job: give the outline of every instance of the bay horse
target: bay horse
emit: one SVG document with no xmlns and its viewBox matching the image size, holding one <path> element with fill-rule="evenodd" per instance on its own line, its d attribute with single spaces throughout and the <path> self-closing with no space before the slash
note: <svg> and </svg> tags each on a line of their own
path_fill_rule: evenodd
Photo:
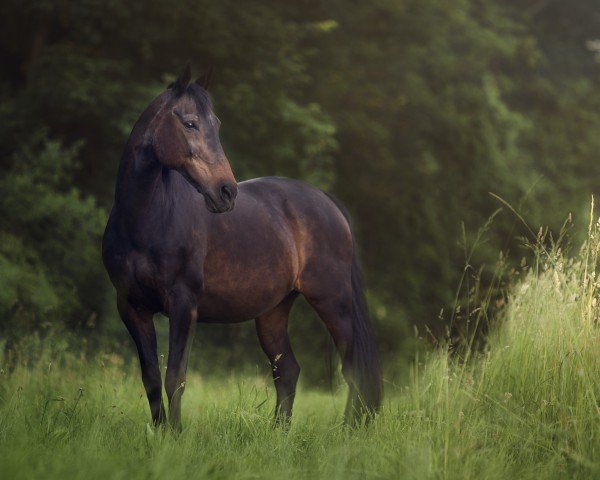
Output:
<svg viewBox="0 0 600 480">
<path fill-rule="evenodd" d="M 365 414 L 368 418 L 381 406 L 382 380 L 357 261 L 355 242 L 346 210 L 331 196 L 302 182 L 280 177 L 257 178 L 237 184 L 218 137 L 220 122 L 214 113 L 205 82 L 191 82 L 189 66 L 176 82 L 152 101 L 133 127 L 120 162 L 113 206 L 103 238 L 103 262 L 116 290 L 118 311 L 137 347 L 143 382 L 155 426 L 167 422 L 177 430 L 181 430 L 181 400 L 185 387 L 188 358 L 196 322 L 232 323 L 255 319 L 259 341 L 272 366 L 276 394 L 275 422 L 287 422 L 291 415 L 300 368 L 294 356 L 287 333 L 289 311 L 297 296 L 302 293 L 324 322 L 341 357 L 343 375 L 350 387 L 345 417 L 351 424 Z M 153 315 L 159 311 L 169 317 L 169 347 L 165 386 L 169 406 L 168 419 L 162 397 L 162 385 Z"/>
</svg>

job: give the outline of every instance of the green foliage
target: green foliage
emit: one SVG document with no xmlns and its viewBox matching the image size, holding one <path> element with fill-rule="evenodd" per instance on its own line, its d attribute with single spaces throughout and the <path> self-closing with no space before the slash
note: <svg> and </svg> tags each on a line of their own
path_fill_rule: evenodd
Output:
<svg viewBox="0 0 600 480">
<path fill-rule="evenodd" d="M 0 75 L 0 206 L 3 217 L 0 222 L 0 309 L 7 318 L 28 318 L 2 323 L 6 333 L 19 324 L 26 330 L 48 321 L 66 326 L 97 323 L 114 336 L 112 291 L 100 266 L 100 233 L 103 219 L 112 202 L 115 175 L 123 146 L 139 112 L 190 62 L 198 74 L 212 63 L 216 72 L 212 90 L 224 147 L 239 181 L 259 175 L 283 175 L 302 178 L 339 196 L 352 213 L 375 312 L 389 312 L 375 317 L 383 351 L 388 355 L 411 342 L 407 322 L 441 332 L 449 319 L 437 313 L 452 311 L 465 259 L 460 244 L 464 224 L 466 241 L 500 205 L 491 191 L 525 214 L 535 230 L 542 224 L 557 230 L 568 213 L 573 212 L 576 227 L 600 175 L 600 98 L 598 57 L 592 43 L 600 27 L 593 0 L 572 3 L 502 0 L 459 0 L 355 1 L 350 8 L 345 0 L 282 2 L 266 0 L 235 2 L 150 0 L 146 2 L 6 0 L 0 20 L 0 55 L 4 67 Z M 525 233 L 513 215 L 504 209 L 469 262 L 494 265 L 499 251 L 514 253 L 522 243 L 515 238 Z M 304 322 L 301 310 L 297 323 L 312 326 L 296 333 L 303 343 L 320 336 L 319 322 Z M 223 344 L 240 335 L 248 346 L 251 333 L 214 334 L 215 343 Z M 495 281 L 487 268 L 476 275 L 484 281 Z"/>
<path fill-rule="evenodd" d="M 597 85 L 598 65 L 582 45 L 568 42 L 568 35 L 581 35 L 574 29 L 557 32 L 538 28 L 542 22 L 551 28 L 558 20 L 554 14 L 543 19 L 524 12 L 521 4 L 513 7 L 510 1 L 450 2 L 432 0 L 401 2 L 355 2 L 353 9 L 343 9 L 343 2 L 330 2 L 321 14 L 334 16 L 340 25 L 325 38 L 322 53 L 314 57 L 312 71 L 322 72 L 315 96 L 332 115 L 338 129 L 339 152 L 335 160 L 336 179 L 335 190 L 354 212 L 371 285 L 387 294 L 387 301 L 406 310 L 415 323 L 431 323 L 442 306 L 449 306 L 464 260 L 455 244 L 461 236 L 462 221 L 468 231 L 475 231 L 499 205 L 487 192 L 493 192 L 519 208 L 535 226 L 548 224 L 557 229 L 568 213 L 583 214 L 598 175 L 597 146 L 600 116 L 594 103 L 599 97 L 587 89 Z M 487 245 L 480 249 L 473 262 L 493 265 L 498 251 L 519 248 L 513 237 L 522 233 L 510 213 L 497 217 Z M 577 56 L 577 72 L 566 70 L 557 52 Z M 569 18 L 581 9 L 568 7 L 560 14 Z M 554 111 L 540 111 L 548 103 L 558 106 Z M 597 25 L 597 20 L 588 18 L 587 24 Z"/>
<path fill-rule="evenodd" d="M 59 142 L 48 140 L 43 134 L 29 145 L 25 146 L 11 156 L 9 166 L 0 182 L 1 197 L 0 202 L 0 264 L 2 268 L 0 279 L 0 314 L 3 318 L 2 329 L 4 334 L 15 335 L 50 326 L 54 322 L 72 327 L 87 320 L 93 322 L 94 312 L 99 312 L 103 305 L 103 272 L 98 260 L 98 244 L 106 219 L 106 214 L 91 197 L 85 197 L 71 185 L 71 176 L 78 147 L 63 148 Z"/>
</svg>

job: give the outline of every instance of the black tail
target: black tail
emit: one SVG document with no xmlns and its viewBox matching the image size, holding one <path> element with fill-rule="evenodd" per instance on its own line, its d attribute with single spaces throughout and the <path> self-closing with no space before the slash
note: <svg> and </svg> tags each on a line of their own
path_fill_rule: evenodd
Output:
<svg viewBox="0 0 600 480">
<path fill-rule="evenodd" d="M 354 371 L 354 379 L 359 396 L 358 403 L 354 408 L 360 412 L 364 409 L 371 414 L 377 411 L 381 405 L 383 393 L 382 375 L 375 343 L 366 300 L 364 295 L 361 271 L 355 251 L 352 264 L 352 286 L 353 292 L 352 305 L 353 311 L 352 315 L 353 335 L 352 355 Z"/>
<path fill-rule="evenodd" d="M 346 411 L 347 418 L 360 416 L 364 413 L 371 414 L 375 413 L 381 405 L 383 394 L 383 387 L 381 370 L 376 347 L 367 303 L 364 293 L 361 268 L 358 261 L 356 243 L 349 214 L 345 207 L 334 197 L 328 194 L 331 199 L 341 211 L 350 225 L 354 250 L 351 271 L 352 295 L 352 325 L 353 329 L 352 344 L 353 382 L 356 395 L 351 391 Z"/>
</svg>

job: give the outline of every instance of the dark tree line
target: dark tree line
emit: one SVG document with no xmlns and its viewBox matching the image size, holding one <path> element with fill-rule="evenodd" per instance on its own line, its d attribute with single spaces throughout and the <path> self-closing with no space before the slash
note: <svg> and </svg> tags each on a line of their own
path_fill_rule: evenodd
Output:
<svg viewBox="0 0 600 480">
<path fill-rule="evenodd" d="M 373 309 L 385 352 L 401 346 L 409 324 L 440 326 L 439 310 L 451 307 L 464 263 L 461 224 L 468 242 L 500 204 L 489 192 L 495 193 L 517 208 L 536 230 L 542 224 L 557 230 L 571 211 L 577 227 L 585 225 L 589 200 L 600 180 L 600 49 L 594 41 L 600 33 L 600 8 L 596 1 L 427 0 L 254 2 L 166 1 L 131 2 L 6 0 L 3 4 L 0 23 L 0 119 L 0 334 L 7 336 L 51 326 L 109 334 L 115 323 L 112 293 L 100 262 L 99 246 L 121 150 L 137 115 L 190 61 L 197 72 L 213 64 L 216 72 L 212 92 L 222 124 L 223 144 L 239 180 L 262 175 L 285 175 L 304 179 L 338 195 L 354 215 Z M 501 250 L 521 259 L 518 236 L 526 234 L 506 207 L 495 219 L 473 263 L 492 265 Z M 310 343 L 311 333 L 298 326 L 300 342 Z"/>
</svg>

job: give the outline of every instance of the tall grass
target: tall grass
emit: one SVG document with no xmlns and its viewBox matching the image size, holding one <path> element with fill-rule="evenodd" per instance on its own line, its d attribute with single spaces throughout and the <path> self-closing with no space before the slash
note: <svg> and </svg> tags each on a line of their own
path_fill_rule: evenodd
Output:
<svg viewBox="0 0 600 480">
<path fill-rule="evenodd" d="M 535 264 L 522 267 L 484 350 L 457 355 L 440 348 L 416 363 L 405 386 L 388 385 L 386 402 L 381 414 L 370 426 L 353 430 L 342 427 L 343 389 L 333 395 L 301 389 L 298 395 L 294 420 L 290 432 L 271 428 L 274 398 L 269 374 L 239 377 L 227 373 L 221 378 L 203 378 L 192 373 L 184 398 L 184 432 L 178 436 L 148 427 L 148 410 L 136 363 L 125 364 L 119 351 L 87 359 L 60 345 L 44 346 L 34 362 L 31 355 L 22 354 L 16 366 L 3 365 L 0 374 L 0 478 L 80 478 L 84 479 L 187 478 L 415 478 L 466 479 L 547 478 L 600 478 L 600 337 L 597 266 L 600 249 L 599 224 L 590 224 L 588 240 L 575 258 L 567 259 L 558 246 L 540 248 Z"/>
</svg>

